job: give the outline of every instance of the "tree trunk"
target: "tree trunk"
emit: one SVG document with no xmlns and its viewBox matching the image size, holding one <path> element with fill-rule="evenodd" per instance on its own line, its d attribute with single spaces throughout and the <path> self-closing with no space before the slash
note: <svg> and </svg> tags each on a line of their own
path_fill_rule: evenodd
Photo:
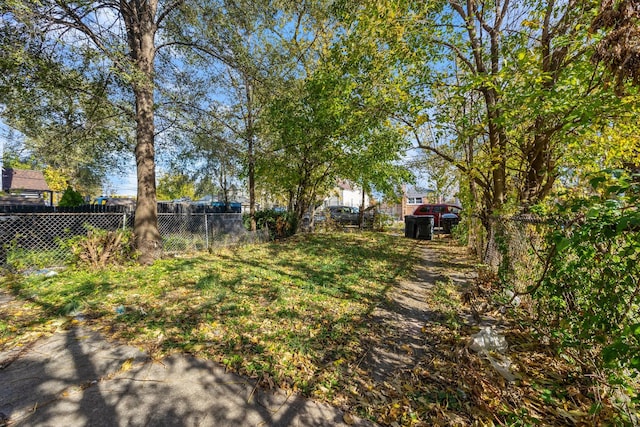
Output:
<svg viewBox="0 0 640 427">
<path fill-rule="evenodd" d="M 474 74 L 490 80 L 489 84 L 485 84 L 479 88 L 482 94 L 486 111 L 491 160 L 492 190 L 491 198 L 486 206 L 490 214 L 500 210 L 505 200 L 506 194 L 506 162 L 507 136 L 501 124 L 500 95 L 493 86 L 500 71 L 500 37 L 502 23 L 508 9 L 509 0 L 505 0 L 504 4 L 497 10 L 492 27 L 485 21 L 475 1 L 466 1 L 466 9 L 461 3 L 450 0 L 450 5 L 466 23 L 472 58 L 464 61 L 472 68 Z M 487 59 L 483 54 L 485 42 L 477 30 L 483 30 L 488 33 L 490 54 Z"/>
<path fill-rule="evenodd" d="M 359 218 L 359 226 L 360 228 L 364 228 L 365 224 L 364 223 L 365 200 L 365 191 L 364 184 L 363 182 L 361 202 L 359 214 L 358 220 Z"/>
<path fill-rule="evenodd" d="M 526 154 L 527 166 L 524 183 L 521 190 L 520 199 L 521 204 L 525 209 L 545 198 L 550 192 L 555 181 L 555 166 L 552 158 L 550 136 L 545 130 L 545 125 L 542 117 L 536 117 L 535 124 L 533 141 Z"/>
<path fill-rule="evenodd" d="M 137 195 L 137 204 L 135 213 L 134 230 L 136 245 L 140 253 L 139 263 L 144 264 L 150 264 L 160 256 L 162 248 L 161 238 L 158 227 L 158 220 L 156 196 L 154 134 L 152 90 L 145 90 L 136 92 L 137 138 L 135 153 L 137 168 L 137 180 L 138 184 Z"/>
<path fill-rule="evenodd" d="M 130 50 L 129 54 L 133 66 L 132 73 L 137 131 L 135 152 L 138 184 L 134 228 L 135 243 L 140 253 L 139 263 L 150 264 L 161 255 L 162 244 L 158 226 L 155 173 L 154 120 L 154 83 L 155 35 L 157 28 L 155 21 L 157 9 L 157 0 L 149 0 L 145 2 L 129 1 L 120 0 L 120 11 L 125 22 Z"/>
<path fill-rule="evenodd" d="M 249 153 L 248 174 L 249 196 L 249 205 L 250 227 L 250 231 L 257 231 L 256 213 L 255 192 L 255 164 L 254 149 L 253 136 L 249 143 Z"/>
<path fill-rule="evenodd" d="M 247 104 L 246 132 L 247 136 L 247 150 L 248 172 L 249 207 L 250 227 L 250 231 L 255 232 L 257 229 L 256 217 L 255 188 L 255 152 L 254 139 L 255 137 L 253 107 L 253 98 L 252 87 L 245 75 L 245 85 Z"/>
</svg>

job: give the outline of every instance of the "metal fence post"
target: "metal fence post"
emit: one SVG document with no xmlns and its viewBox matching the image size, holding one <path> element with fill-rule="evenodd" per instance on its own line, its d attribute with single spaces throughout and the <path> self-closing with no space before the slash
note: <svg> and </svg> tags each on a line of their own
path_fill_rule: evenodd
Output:
<svg viewBox="0 0 640 427">
<path fill-rule="evenodd" d="M 122 228 L 123 232 L 126 231 L 127 216 L 126 212 L 123 213 L 123 217 Z"/>
<path fill-rule="evenodd" d="M 209 243 L 208 224 L 208 218 L 206 213 L 204 214 L 203 215 L 205 224 L 205 249 L 209 250 Z"/>
</svg>

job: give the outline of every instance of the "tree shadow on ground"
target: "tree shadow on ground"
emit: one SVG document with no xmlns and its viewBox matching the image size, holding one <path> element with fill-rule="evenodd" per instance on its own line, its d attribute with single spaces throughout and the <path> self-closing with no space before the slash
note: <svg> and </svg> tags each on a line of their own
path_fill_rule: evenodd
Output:
<svg viewBox="0 0 640 427">
<path fill-rule="evenodd" d="M 140 426 L 238 426 L 253 425 L 276 426 L 330 426 L 342 424 L 343 413 L 327 405 L 321 405 L 303 398 L 269 391 L 257 387 L 256 382 L 228 372 L 213 362 L 182 355 L 176 355 L 151 363 L 145 354 L 131 347 L 109 343 L 97 333 L 81 328 L 74 328 L 41 341 L 26 355 L 0 371 L 0 381 L 3 385 L 0 395 L 0 412 L 7 416 L 11 425 L 80 425 L 103 426 L 121 425 Z M 359 425 L 370 425 L 364 421 Z"/>
</svg>

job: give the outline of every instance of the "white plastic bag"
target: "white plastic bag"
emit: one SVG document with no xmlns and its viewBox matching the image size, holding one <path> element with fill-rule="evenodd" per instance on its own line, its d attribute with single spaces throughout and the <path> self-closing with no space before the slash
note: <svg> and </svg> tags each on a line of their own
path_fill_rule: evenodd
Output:
<svg viewBox="0 0 640 427">
<path fill-rule="evenodd" d="M 508 350 L 508 345 L 505 337 L 495 331 L 493 327 L 484 327 L 477 333 L 472 335 L 469 347 L 473 350 L 486 357 L 497 372 L 510 382 L 515 381 L 517 377 L 511 372 L 511 362 L 508 357 L 497 353 L 504 353 Z M 494 357 L 489 353 L 494 352 Z"/>
<path fill-rule="evenodd" d="M 510 359 L 506 356 L 499 355 L 495 358 L 485 352 L 485 355 L 495 370 L 506 380 L 510 382 L 514 382 L 517 378 L 511 371 L 511 363 Z"/>
<path fill-rule="evenodd" d="M 470 348 L 478 353 L 494 351 L 495 352 L 504 353 L 509 348 L 505 337 L 496 332 L 492 326 L 488 327 L 484 327 L 477 333 L 472 335 L 471 338 Z"/>
</svg>

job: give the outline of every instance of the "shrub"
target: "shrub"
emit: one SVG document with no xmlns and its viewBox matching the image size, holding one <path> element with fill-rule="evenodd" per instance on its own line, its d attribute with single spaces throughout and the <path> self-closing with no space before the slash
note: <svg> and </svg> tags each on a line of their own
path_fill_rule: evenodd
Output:
<svg viewBox="0 0 640 427">
<path fill-rule="evenodd" d="M 294 234 L 296 230 L 297 222 L 295 217 L 296 216 L 288 212 L 283 212 L 272 210 L 262 210 L 256 212 L 256 219 L 257 229 L 268 229 L 271 239 L 282 238 L 290 236 Z M 250 230 L 250 216 L 245 214 L 243 218 L 245 228 Z"/>
<path fill-rule="evenodd" d="M 78 236 L 71 239 L 67 242 L 74 256 L 74 262 L 90 266 L 94 268 L 103 268 L 109 265 L 118 265 L 125 264 L 135 259 L 137 255 L 134 248 L 133 240 L 133 235 L 130 231 L 126 230 L 109 231 L 95 228 L 89 228 L 87 232 L 86 236 Z"/>
<path fill-rule="evenodd" d="M 548 269 L 539 286 L 531 290 L 539 305 L 539 312 L 545 325 L 549 325 L 549 333 L 556 338 L 562 347 L 578 350 L 578 354 L 596 355 L 596 367 L 608 369 L 613 376 L 614 382 L 637 376 L 640 371 L 640 292 L 640 212 L 637 207 L 639 199 L 638 184 L 620 172 L 605 171 L 592 180 L 594 194 L 588 198 L 571 199 L 558 206 L 558 214 L 566 219 L 548 238 L 550 253 Z"/>
<path fill-rule="evenodd" d="M 39 269 L 62 265 L 65 263 L 66 253 L 63 249 L 57 248 L 42 250 L 30 250 L 23 248 L 18 245 L 16 239 L 8 244 L 2 246 L 6 254 L 6 266 L 9 270 L 14 272 L 23 271 L 30 269 Z"/>
<path fill-rule="evenodd" d="M 76 207 L 85 204 L 85 201 L 81 194 L 73 189 L 70 185 L 64 192 L 59 203 L 59 207 Z"/>
</svg>

